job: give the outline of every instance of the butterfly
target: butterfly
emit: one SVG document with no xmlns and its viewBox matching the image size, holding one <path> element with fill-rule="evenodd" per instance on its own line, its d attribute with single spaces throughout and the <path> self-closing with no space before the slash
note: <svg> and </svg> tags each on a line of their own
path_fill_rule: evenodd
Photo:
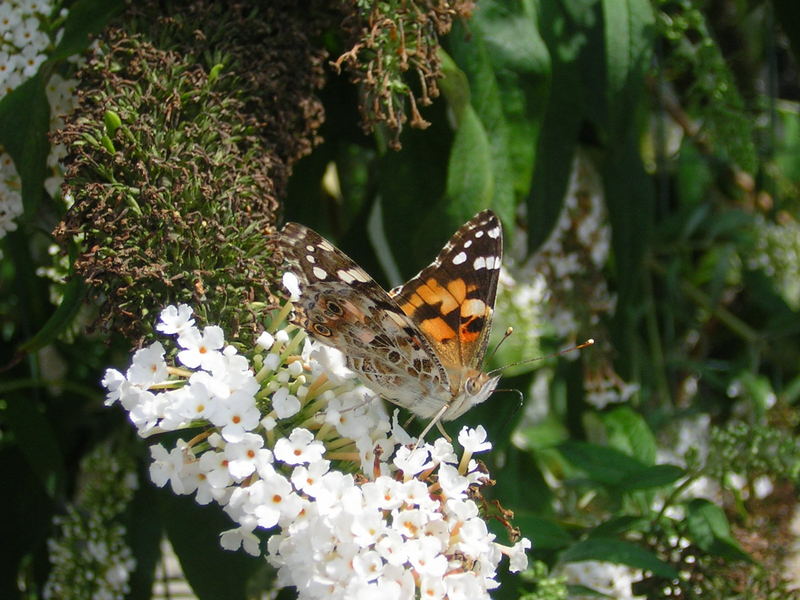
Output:
<svg viewBox="0 0 800 600">
<path fill-rule="evenodd" d="M 310 228 L 290 221 L 277 235 L 278 247 L 299 283 L 300 297 L 295 303 L 293 321 L 306 330 L 312 338 L 343 353 L 347 364 L 374 393 L 430 422 L 419 437 L 420 441 L 435 424 L 448 437 L 440 422 L 456 419 L 491 395 L 500 378 L 481 369 L 488 342 L 502 257 L 502 227 L 496 215 L 488 209 L 477 214 L 458 229 L 431 264 L 406 283 L 387 292 L 348 256 Z"/>
</svg>

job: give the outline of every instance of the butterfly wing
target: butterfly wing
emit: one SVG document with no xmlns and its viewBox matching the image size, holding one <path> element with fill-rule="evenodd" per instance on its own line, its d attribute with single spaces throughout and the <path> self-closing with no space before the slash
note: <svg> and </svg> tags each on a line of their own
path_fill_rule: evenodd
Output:
<svg viewBox="0 0 800 600">
<path fill-rule="evenodd" d="M 314 231 L 297 223 L 288 223 L 278 235 L 279 247 L 300 283 L 300 298 L 295 303 L 295 322 L 306 330 L 317 341 L 340 350 L 345 356 L 348 366 L 363 378 L 372 389 L 387 399 L 423 417 L 434 415 L 443 404 L 442 391 L 449 390 L 448 375 L 433 351 L 427 338 L 389 295 L 362 269 L 351 259 Z"/>
<path fill-rule="evenodd" d="M 502 230 L 499 220 L 491 210 L 484 210 L 465 223 L 452 237 L 433 262 L 405 284 L 392 290 L 391 295 L 404 313 L 416 323 L 448 371 L 464 368 L 477 369 L 481 366 L 488 342 L 502 256 Z"/>
</svg>

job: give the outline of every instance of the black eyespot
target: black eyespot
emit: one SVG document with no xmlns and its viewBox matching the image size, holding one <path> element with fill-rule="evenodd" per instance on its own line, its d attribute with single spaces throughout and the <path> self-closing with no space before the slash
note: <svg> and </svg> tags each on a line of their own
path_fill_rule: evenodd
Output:
<svg viewBox="0 0 800 600">
<path fill-rule="evenodd" d="M 334 315 L 338 316 L 343 314 L 343 310 L 338 304 L 334 302 L 328 301 L 326 306 L 327 310 L 331 312 Z"/>
<path fill-rule="evenodd" d="M 330 337 L 332 334 L 331 330 L 327 327 L 323 325 L 315 322 L 312 326 L 314 332 L 324 337 Z"/>
</svg>

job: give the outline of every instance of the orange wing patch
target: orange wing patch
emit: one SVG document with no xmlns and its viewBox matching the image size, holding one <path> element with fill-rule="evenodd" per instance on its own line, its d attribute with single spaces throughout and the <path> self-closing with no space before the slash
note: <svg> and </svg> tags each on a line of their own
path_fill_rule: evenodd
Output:
<svg viewBox="0 0 800 600">
<path fill-rule="evenodd" d="M 450 325 L 441 317 L 437 317 L 424 320 L 420 323 L 420 329 L 430 338 L 441 344 L 451 341 L 456 337 L 456 333 Z"/>
<path fill-rule="evenodd" d="M 467 298 L 467 294 L 477 288 L 473 285 L 468 288 L 464 280 L 459 278 L 448 283 L 446 288 L 433 278 L 429 278 L 412 292 L 405 303 L 400 306 L 406 315 L 412 316 L 418 308 L 425 305 L 436 306 L 441 315 L 447 315 L 460 308 Z"/>
<path fill-rule="evenodd" d="M 468 299 L 461 305 L 460 310 L 461 321 L 459 327 L 459 338 L 462 343 L 469 344 L 478 340 L 483 330 L 487 317 L 492 311 L 481 299 L 472 299 Z"/>
</svg>

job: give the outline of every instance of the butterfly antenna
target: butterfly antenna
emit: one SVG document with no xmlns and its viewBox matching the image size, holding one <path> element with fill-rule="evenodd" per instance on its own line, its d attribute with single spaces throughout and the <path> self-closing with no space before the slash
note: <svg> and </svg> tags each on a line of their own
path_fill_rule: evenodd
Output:
<svg viewBox="0 0 800 600">
<path fill-rule="evenodd" d="M 504 370 L 505 369 L 510 367 L 555 357 L 565 354 L 569 352 L 585 348 L 594 344 L 595 340 L 590 338 L 581 344 L 564 349 L 560 351 L 539 357 L 516 362 L 508 364 L 493 370 L 488 373 L 490 375 Z"/>
<path fill-rule="evenodd" d="M 505 332 L 501 340 L 497 344 L 494 348 L 491 353 L 486 360 L 487 361 L 494 357 L 497 352 L 502 344 L 508 339 L 513 332 L 513 327 L 508 327 Z"/>
</svg>

